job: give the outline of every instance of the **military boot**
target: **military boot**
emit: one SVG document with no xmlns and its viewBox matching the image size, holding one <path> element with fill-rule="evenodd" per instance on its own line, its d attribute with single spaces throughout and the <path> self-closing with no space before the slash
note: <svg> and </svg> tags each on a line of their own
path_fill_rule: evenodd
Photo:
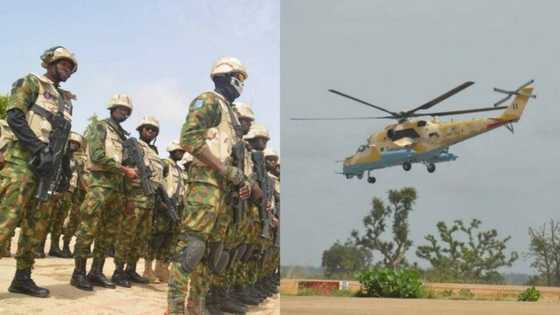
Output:
<svg viewBox="0 0 560 315">
<path fill-rule="evenodd" d="M 61 257 L 64 255 L 59 247 L 59 236 L 53 237 L 52 233 L 51 235 L 51 240 L 50 249 L 48 253 L 49 256 L 56 257 Z"/>
<path fill-rule="evenodd" d="M 145 260 L 145 264 L 144 268 L 143 277 L 148 279 L 150 283 L 152 283 L 156 282 L 157 279 L 155 274 L 153 270 L 152 269 L 152 264 L 153 260 Z"/>
<path fill-rule="evenodd" d="M 91 283 L 91 284 L 107 288 L 111 288 L 113 289 L 117 286 L 108 279 L 106 277 L 103 273 L 103 269 L 105 258 L 94 258 L 90 271 L 87 276 L 87 278 Z"/>
<path fill-rule="evenodd" d="M 220 292 L 221 296 L 220 302 L 221 308 L 223 312 L 238 314 L 245 314 L 248 310 L 247 306 L 244 305 L 237 301 L 233 298 L 230 295 L 228 290 L 221 288 L 218 289 L 224 291 Z"/>
<path fill-rule="evenodd" d="M 64 240 L 64 242 L 62 252 L 62 258 L 72 258 L 73 256 L 73 255 L 69 247 L 70 240 Z"/>
<path fill-rule="evenodd" d="M 159 281 L 163 283 L 167 283 L 169 278 L 169 264 L 164 262 L 160 260 L 157 260 L 156 263 L 155 267 L 154 274 L 159 280 Z"/>
<path fill-rule="evenodd" d="M 151 281 L 147 278 L 140 276 L 136 271 L 136 263 L 130 264 L 132 263 L 127 263 L 126 272 L 130 281 L 135 283 L 146 284 L 150 282 Z"/>
<path fill-rule="evenodd" d="M 31 269 L 29 268 L 24 270 L 17 270 L 9 288 L 8 287 L 8 291 L 12 293 L 18 293 L 25 294 L 37 297 L 42 297 L 44 298 L 49 296 L 49 290 L 45 288 L 40 287 L 39 288 L 31 278 Z"/>
<path fill-rule="evenodd" d="M 75 258 L 75 268 L 73 272 L 70 284 L 76 288 L 88 291 L 93 291 L 93 286 L 88 280 L 86 276 L 86 258 Z"/>
<path fill-rule="evenodd" d="M 9 238 L 2 244 L 0 244 L 0 257 L 11 257 L 10 248 L 11 250 L 11 238 Z"/>
<path fill-rule="evenodd" d="M 117 285 L 123 287 L 129 288 L 132 287 L 127 274 L 124 270 L 124 264 L 116 264 L 115 270 L 112 276 L 111 281 Z"/>
<path fill-rule="evenodd" d="M 206 301 L 206 307 L 210 315 L 223 315 L 224 313 L 221 309 L 221 302 L 224 296 L 222 291 L 216 290 L 216 287 L 212 286 L 209 290 L 207 294 Z"/>
</svg>

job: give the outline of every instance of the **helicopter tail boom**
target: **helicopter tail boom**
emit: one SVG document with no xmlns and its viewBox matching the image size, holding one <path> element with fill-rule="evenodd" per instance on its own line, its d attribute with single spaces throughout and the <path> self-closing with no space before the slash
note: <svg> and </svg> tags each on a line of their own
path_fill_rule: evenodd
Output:
<svg viewBox="0 0 560 315">
<path fill-rule="evenodd" d="M 497 119 L 501 121 L 514 122 L 519 121 L 528 102 L 529 98 L 533 97 L 533 86 L 527 86 L 514 93 L 515 97 L 511 104 L 505 110 Z"/>
</svg>

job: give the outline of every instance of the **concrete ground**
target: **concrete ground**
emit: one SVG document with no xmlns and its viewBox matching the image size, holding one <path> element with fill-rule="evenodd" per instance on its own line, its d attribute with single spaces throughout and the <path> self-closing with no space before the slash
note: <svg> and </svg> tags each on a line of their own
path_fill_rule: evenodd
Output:
<svg viewBox="0 0 560 315">
<path fill-rule="evenodd" d="M 77 314 L 84 315 L 135 314 L 163 314 L 166 308 L 167 284 L 135 285 L 131 288 L 104 289 L 96 287 L 92 293 L 76 289 L 69 284 L 74 264 L 72 259 L 65 259 L 49 257 L 43 259 L 38 259 L 33 274 L 33 278 L 38 285 L 48 288 L 52 295 L 48 298 L 36 298 L 25 295 L 8 293 L 8 289 L 15 270 L 15 258 L 0 258 L 0 314 L 12 315 L 42 314 L 71 315 Z M 260 315 L 280 315 L 279 297 L 269 299 L 257 307 L 251 307 L 249 314 Z M 109 258 L 106 262 L 104 272 L 106 276 L 112 275 L 114 268 L 113 260 Z M 144 271 L 143 260 L 138 265 L 138 271 Z M 12 256 L 15 251 L 15 245 L 12 243 Z"/>
<path fill-rule="evenodd" d="M 315 296 L 283 296 L 281 304 L 282 315 L 317 315 L 321 314 L 354 315 L 380 314 L 387 315 L 418 315 L 422 314 L 437 315 L 498 315 L 502 314 L 513 315 L 549 315 L 560 314 L 560 302 L 542 302 L 538 303 L 522 302 L 476 301 L 439 300 L 429 299 L 399 299 L 365 298 L 350 298 Z"/>
</svg>

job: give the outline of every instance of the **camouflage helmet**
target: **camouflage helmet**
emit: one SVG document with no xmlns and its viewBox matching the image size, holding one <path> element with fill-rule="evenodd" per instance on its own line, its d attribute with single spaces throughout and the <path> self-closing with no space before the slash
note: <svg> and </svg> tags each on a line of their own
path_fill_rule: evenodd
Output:
<svg viewBox="0 0 560 315">
<path fill-rule="evenodd" d="M 210 75 L 211 78 L 214 78 L 214 76 L 221 74 L 236 73 L 234 72 L 240 73 L 244 76 L 243 80 L 247 80 L 248 76 L 245 66 L 236 58 L 232 57 L 222 57 L 216 61 L 212 67 Z"/>
<path fill-rule="evenodd" d="M 54 62 L 62 59 L 66 59 L 72 62 L 74 66 L 72 70 L 72 73 L 76 72 L 78 67 L 78 63 L 76 59 L 72 53 L 63 46 L 54 46 L 54 47 L 47 49 L 40 57 L 42 61 L 41 66 L 46 69 L 48 65 Z"/>
<path fill-rule="evenodd" d="M 140 131 L 143 126 L 151 126 L 157 128 L 158 130 L 160 129 L 159 122 L 155 117 L 151 116 L 144 116 L 144 117 L 137 127 L 136 130 Z"/>
<path fill-rule="evenodd" d="M 249 119 L 253 121 L 255 120 L 255 116 L 253 111 L 249 103 L 239 102 L 234 102 L 234 105 L 239 117 L 241 118 L 245 118 Z"/>
<path fill-rule="evenodd" d="M 266 157 L 274 157 L 279 158 L 279 156 L 275 150 L 268 148 L 267 147 L 264 151 L 265 158 Z"/>
<path fill-rule="evenodd" d="M 111 98 L 106 109 L 111 110 L 117 107 L 117 106 L 121 106 L 129 109 L 131 113 L 133 108 L 132 104 L 131 99 L 128 95 L 124 94 L 114 94 Z"/>
<path fill-rule="evenodd" d="M 69 141 L 72 141 L 77 143 L 81 146 L 83 146 L 83 138 L 79 133 L 71 131 L 69 138 Z"/>
<path fill-rule="evenodd" d="M 166 147 L 167 152 L 171 153 L 171 152 L 179 150 L 186 151 L 180 144 L 178 140 L 174 140 Z"/>
<path fill-rule="evenodd" d="M 252 139 L 259 137 L 265 138 L 268 140 L 270 139 L 269 134 L 266 128 L 261 124 L 252 124 L 252 125 L 247 135 L 246 134 L 243 138 L 247 140 Z"/>
</svg>

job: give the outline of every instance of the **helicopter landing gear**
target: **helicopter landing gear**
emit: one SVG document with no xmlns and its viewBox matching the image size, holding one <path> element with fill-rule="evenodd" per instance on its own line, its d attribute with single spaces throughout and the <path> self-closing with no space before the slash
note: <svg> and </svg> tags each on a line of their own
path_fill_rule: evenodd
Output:
<svg viewBox="0 0 560 315">
<path fill-rule="evenodd" d="M 410 171 L 411 169 L 411 163 L 409 162 L 404 162 L 402 166 L 405 171 Z"/>
<path fill-rule="evenodd" d="M 427 164 L 427 170 L 429 173 L 433 173 L 436 169 L 436 167 L 434 163 L 431 163 Z"/>
<path fill-rule="evenodd" d="M 369 170 L 368 173 L 368 177 L 367 179 L 368 183 L 373 184 L 376 182 L 376 178 L 370 174 Z"/>
</svg>

